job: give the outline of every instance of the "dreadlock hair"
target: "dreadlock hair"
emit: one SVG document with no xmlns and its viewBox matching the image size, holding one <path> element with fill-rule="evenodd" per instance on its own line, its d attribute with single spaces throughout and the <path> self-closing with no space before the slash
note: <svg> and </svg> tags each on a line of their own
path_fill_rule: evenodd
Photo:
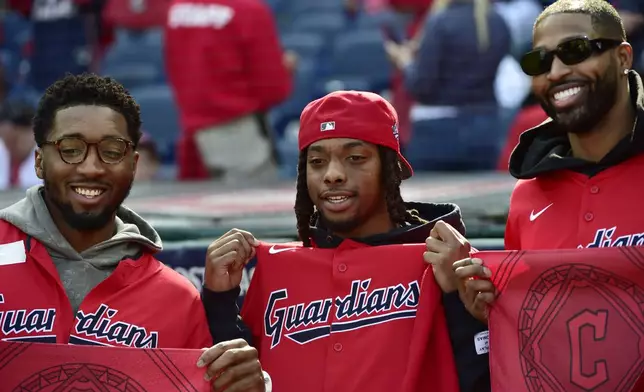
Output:
<svg viewBox="0 0 644 392">
<path fill-rule="evenodd" d="M 422 224 L 427 222 L 419 217 L 416 210 L 406 210 L 400 191 L 400 185 L 402 181 L 402 169 L 396 152 L 390 148 L 378 146 L 381 163 L 381 179 L 388 212 L 393 223 L 401 226 L 410 223 Z M 316 222 L 319 216 L 311 199 L 308 192 L 306 173 L 307 165 L 307 149 L 303 149 L 299 154 L 296 185 L 296 198 L 294 208 L 296 216 L 298 236 L 306 247 L 311 246 L 311 233 L 310 226 Z"/>
<path fill-rule="evenodd" d="M 542 21 L 549 16 L 556 14 L 568 13 L 569 14 L 582 14 L 590 16 L 593 29 L 604 38 L 611 38 L 626 41 L 626 33 L 621 18 L 615 8 L 607 0 L 558 0 L 546 8 L 537 18 L 534 24 L 533 32 Z"/>
<path fill-rule="evenodd" d="M 128 133 L 136 147 L 142 135 L 141 128 L 140 107 L 124 87 L 117 81 L 109 77 L 103 77 L 89 73 L 78 75 L 69 74 L 49 86 L 40 100 L 34 117 L 33 126 L 34 135 L 36 143 L 40 147 L 45 143 L 48 132 L 53 128 L 54 121 L 56 114 L 59 110 L 75 106 L 86 105 L 94 105 L 108 107 L 121 114 L 126 120 Z"/>
</svg>

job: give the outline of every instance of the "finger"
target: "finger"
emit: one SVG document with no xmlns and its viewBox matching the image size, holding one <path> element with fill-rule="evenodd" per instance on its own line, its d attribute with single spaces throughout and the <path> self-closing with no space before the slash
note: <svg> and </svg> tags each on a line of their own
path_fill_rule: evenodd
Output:
<svg viewBox="0 0 644 392">
<path fill-rule="evenodd" d="M 475 304 L 478 303 L 486 303 L 484 304 L 489 305 L 491 304 L 495 301 L 496 297 L 496 296 L 495 292 L 481 292 L 479 293 L 478 293 L 475 300 Z"/>
<path fill-rule="evenodd" d="M 466 289 L 478 293 L 483 292 L 487 292 L 494 293 L 495 287 L 491 281 L 487 280 L 467 280 L 465 284 Z"/>
<path fill-rule="evenodd" d="M 220 374 L 216 378 L 213 384 L 214 388 L 218 390 L 247 378 L 253 378 L 258 379 L 257 375 L 261 375 L 261 366 L 258 359 L 247 361 L 227 368 Z"/>
<path fill-rule="evenodd" d="M 259 241 L 255 238 L 253 234 L 247 231 L 239 230 L 237 232 L 244 236 L 248 243 L 254 247 L 259 246 Z"/>
<path fill-rule="evenodd" d="M 265 391 L 264 386 L 265 382 L 262 374 L 258 373 L 245 378 L 235 382 L 226 388 L 219 391 L 232 392 L 256 392 Z"/>
<path fill-rule="evenodd" d="M 208 257 L 208 260 L 217 264 L 221 263 L 230 264 L 236 261 L 243 263 L 247 259 L 249 255 L 243 247 L 237 242 L 230 242 L 211 252 Z"/>
<path fill-rule="evenodd" d="M 441 220 L 438 220 L 435 224 L 432 230 L 435 230 L 439 238 L 443 241 L 449 245 L 457 245 L 461 244 L 460 238 L 456 236 L 454 232 L 450 229 L 448 224 Z"/>
<path fill-rule="evenodd" d="M 457 268 L 469 266 L 475 264 L 482 265 L 483 263 L 481 259 L 473 258 L 465 258 L 454 262 L 452 266 L 454 270 L 459 269 Z"/>
<path fill-rule="evenodd" d="M 208 368 L 207 373 L 210 378 L 214 378 L 217 374 L 230 367 L 236 365 L 249 361 L 252 361 L 258 358 L 258 354 L 256 349 L 247 345 L 245 347 L 228 349 L 212 362 Z"/>
<path fill-rule="evenodd" d="M 249 345 L 246 341 L 242 339 L 233 340 L 221 342 L 209 348 L 203 352 L 199 359 L 197 363 L 197 367 L 201 368 L 206 366 L 212 363 L 218 358 L 227 350 L 233 348 L 239 348 Z"/>
<path fill-rule="evenodd" d="M 450 251 L 449 245 L 442 241 L 442 240 L 434 238 L 430 236 L 426 240 L 426 247 L 428 251 L 438 253 L 446 253 Z"/>
</svg>

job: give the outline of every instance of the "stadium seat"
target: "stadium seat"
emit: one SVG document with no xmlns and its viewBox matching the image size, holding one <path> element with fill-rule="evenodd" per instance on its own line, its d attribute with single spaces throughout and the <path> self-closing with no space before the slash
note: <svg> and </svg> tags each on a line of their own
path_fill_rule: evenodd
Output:
<svg viewBox="0 0 644 392">
<path fill-rule="evenodd" d="M 124 31 L 118 32 L 116 41 L 106 54 L 101 67 L 101 74 L 115 78 L 128 88 L 163 83 L 165 79 L 165 74 L 163 54 L 163 39 L 161 34 L 157 29 L 137 34 Z"/>
<path fill-rule="evenodd" d="M 346 17 L 342 13 L 332 12 L 318 12 L 320 13 L 305 14 L 299 15 L 293 20 L 290 31 L 292 33 L 301 33 L 305 32 L 321 34 L 322 36 L 331 38 L 336 34 L 344 30 L 347 23 Z"/>
<path fill-rule="evenodd" d="M 157 145 L 163 163 L 171 163 L 174 158 L 174 148 L 180 132 L 179 116 L 171 88 L 164 84 L 133 88 L 129 91 L 141 108 L 142 128 L 149 133 Z"/>
<path fill-rule="evenodd" d="M 358 79 L 364 79 L 368 81 L 371 91 L 383 90 L 389 86 L 392 72 L 392 67 L 383 46 L 384 41 L 381 32 L 376 29 L 371 30 L 358 30 L 346 32 L 336 37 L 333 45 L 329 68 L 328 80 L 345 81 L 349 82 Z"/>
<path fill-rule="evenodd" d="M 312 59 L 317 60 L 324 49 L 325 43 L 323 36 L 313 33 L 293 33 L 291 34 L 284 34 L 281 38 L 281 42 L 284 49 L 293 51 L 298 54 L 299 57 L 303 59 Z"/>
<path fill-rule="evenodd" d="M 316 14 L 328 12 L 339 13 L 344 12 L 344 5 L 342 0 L 291 0 L 290 13 L 294 15 L 309 14 Z"/>
<path fill-rule="evenodd" d="M 315 61 L 306 59 L 299 62 L 294 78 L 293 83 L 293 91 L 286 101 L 272 109 L 269 114 L 269 122 L 276 134 L 277 138 L 283 137 L 285 127 L 290 121 L 298 119 L 304 107 L 312 100 L 316 97 L 315 93 L 316 83 L 316 68 Z"/>
</svg>

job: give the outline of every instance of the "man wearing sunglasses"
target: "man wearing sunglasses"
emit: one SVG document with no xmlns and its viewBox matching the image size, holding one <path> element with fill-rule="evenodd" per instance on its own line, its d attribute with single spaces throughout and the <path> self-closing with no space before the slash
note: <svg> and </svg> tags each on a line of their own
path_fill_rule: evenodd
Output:
<svg viewBox="0 0 644 392">
<path fill-rule="evenodd" d="M 511 197 L 509 214 L 505 236 L 505 247 L 509 250 L 583 248 L 644 245 L 644 209 L 638 207 L 644 199 L 644 184 L 641 180 L 644 169 L 644 92 L 640 76 L 632 70 L 633 52 L 626 39 L 620 17 L 610 4 L 601 0 L 559 0 L 544 10 L 535 23 L 533 38 L 534 50 L 524 55 L 521 62 L 524 72 L 532 77 L 533 90 L 550 119 L 538 126 L 523 133 L 510 159 L 510 173 L 519 180 Z M 489 272 L 478 259 L 464 259 L 453 264 L 461 281 L 460 294 L 466 306 L 475 317 L 485 322 L 487 305 L 495 299 Z"/>
<path fill-rule="evenodd" d="M 213 345 L 199 293 L 190 282 L 159 262 L 153 255 L 161 250 L 161 240 L 153 228 L 139 216 L 122 205 L 132 186 L 138 162 L 137 145 L 141 136 L 139 107 L 123 87 L 112 79 L 85 74 L 78 76 L 70 75 L 50 86 L 41 99 L 33 121 L 34 136 L 38 148 L 35 154 L 35 172 L 45 185 L 30 188 L 22 201 L 0 211 L 0 340 L 83 345 L 104 345 L 138 348 L 168 348 L 201 349 Z M 264 391 L 264 381 L 256 350 L 237 340 L 226 355 L 217 345 L 211 349 L 213 362 L 205 364 L 195 362 L 195 366 L 208 366 L 213 374 L 240 365 L 245 372 L 224 372 L 216 387 L 224 381 L 230 391 Z"/>
</svg>

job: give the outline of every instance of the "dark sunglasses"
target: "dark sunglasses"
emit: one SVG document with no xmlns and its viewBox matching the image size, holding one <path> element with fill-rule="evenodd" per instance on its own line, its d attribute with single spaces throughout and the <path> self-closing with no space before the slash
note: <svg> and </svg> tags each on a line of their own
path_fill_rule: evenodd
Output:
<svg viewBox="0 0 644 392">
<path fill-rule="evenodd" d="M 621 45 L 622 41 L 610 39 L 595 39 L 591 40 L 586 37 L 580 37 L 568 40 L 561 43 L 555 49 L 550 51 L 543 49 L 531 51 L 522 56 L 520 64 L 524 73 L 530 76 L 536 76 L 550 72 L 555 55 L 560 61 L 569 66 L 581 63 L 589 58 L 594 54 L 598 54 Z"/>
</svg>

